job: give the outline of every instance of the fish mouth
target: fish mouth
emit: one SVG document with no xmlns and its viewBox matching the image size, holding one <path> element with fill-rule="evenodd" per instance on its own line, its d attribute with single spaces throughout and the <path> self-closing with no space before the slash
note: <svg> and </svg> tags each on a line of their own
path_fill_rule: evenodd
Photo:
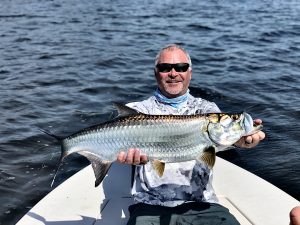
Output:
<svg viewBox="0 0 300 225">
<path fill-rule="evenodd" d="M 263 126 L 262 124 L 256 125 L 258 124 L 253 124 L 253 128 L 251 132 L 249 132 L 245 135 L 243 136 L 246 136 L 254 134 L 262 130 Z"/>
<path fill-rule="evenodd" d="M 242 136 L 246 136 L 251 135 L 260 131 L 261 129 L 262 131 L 263 125 L 261 124 L 256 124 L 254 123 L 252 118 L 249 114 L 245 113 L 243 113 L 245 118 L 244 119 L 244 123 L 245 135 Z"/>
</svg>

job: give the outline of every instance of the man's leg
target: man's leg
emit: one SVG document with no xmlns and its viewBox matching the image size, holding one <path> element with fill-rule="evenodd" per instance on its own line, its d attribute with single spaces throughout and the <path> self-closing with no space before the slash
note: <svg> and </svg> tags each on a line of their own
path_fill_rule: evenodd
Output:
<svg viewBox="0 0 300 225">
<path fill-rule="evenodd" d="M 139 203 L 129 207 L 130 216 L 127 225 L 159 225 L 164 224 L 168 225 L 170 221 L 170 217 L 168 207 L 159 206 L 140 203 Z"/>
<path fill-rule="evenodd" d="M 154 206 L 140 203 L 129 207 L 130 217 L 127 225 L 169 225 L 182 224 L 205 225 L 240 225 L 233 215 L 230 213 L 228 209 L 218 204 L 204 203 L 194 203 L 186 203 L 179 206 L 173 207 Z"/>
<path fill-rule="evenodd" d="M 204 225 L 240 225 L 240 224 L 236 219 L 229 211 L 229 210 L 221 205 L 217 204 L 207 203 L 187 203 L 180 206 L 181 210 L 182 213 L 179 212 L 177 216 L 177 223 L 175 224 L 183 224 Z"/>
</svg>

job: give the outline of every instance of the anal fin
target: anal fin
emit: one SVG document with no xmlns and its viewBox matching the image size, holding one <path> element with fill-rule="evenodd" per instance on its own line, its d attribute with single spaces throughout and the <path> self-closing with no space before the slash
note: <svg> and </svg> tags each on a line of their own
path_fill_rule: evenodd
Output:
<svg viewBox="0 0 300 225">
<path fill-rule="evenodd" d="M 214 168 L 213 167 L 216 161 L 216 153 L 215 148 L 214 146 L 210 146 L 204 150 L 200 158 L 203 162 L 205 162 L 210 168 Z"/>
<path fill-rule="evenodd" d="M 91 163 L 94 173 L 96 179 L 95 182 L 95 187 L 97 187 L 102 181 L 106 175 L 112 164 L 112 162 L 110 161 L 103 161 L 103 160 L 99 158 L 99 156 L 88 151 L 81 151 L 77 153 L 80 154 L 86 157 Z"/>
</svg>

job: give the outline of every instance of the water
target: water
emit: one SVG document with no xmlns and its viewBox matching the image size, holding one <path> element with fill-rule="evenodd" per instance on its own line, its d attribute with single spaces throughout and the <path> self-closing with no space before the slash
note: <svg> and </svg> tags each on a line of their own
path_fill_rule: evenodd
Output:
<svg viewBox="0 0 300 225">
<path fill-rule="evenodd" d="M 257 118 L 263 119 L 267 136 L 265 141 L 253 150 L 231 150 L 219 155 L 226 159 L 258 175 L 300 200 L 300 151 L 299 147 L 300 127 L 299 123 L 300 115 L 300 61 L 300 2 L 295 0 L 287 2 L 282 0 L 266 1 L 208 1 L 150 0 L 124 1 L 92 0 L 86 1 L 48 0 L 2 0 L 0 4 L 0 98 L 0 224 L 10 225 L 15 223 L 36 203 L 52 189 L 50 185 L 60 154 L 59 147 L 48 137 L 39 131 L 38 127 L 50 130 L 59 135 L 67 135 L 84 127 L 111 119 L 112 102 L 127 102 L 145 99 L 155 90 L 155 83 L 153 72 L 154 57 L 159 49 L 166 44 L 175 43 L 181 44 L 190 52 L 193 63 L 193 79 L 191 85 L 191 93 L 216 102 L 223 111 L 230 112 L 245 110 Z M 72 156 L 66 162 L 58 176 L 55 186 L 88 164 L 87 160 L 79 156 Z"/>
</svg>

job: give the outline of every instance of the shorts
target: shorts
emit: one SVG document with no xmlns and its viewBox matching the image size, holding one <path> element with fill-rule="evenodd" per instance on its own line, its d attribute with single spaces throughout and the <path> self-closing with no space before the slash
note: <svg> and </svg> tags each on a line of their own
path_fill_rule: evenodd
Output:
<svg viewBox="0 0 300 225">
<path fill-rule="evenodd" d="M 241 225 L 236 219 L 229 211 L 229 210 L 221 205 L 213 203 L 195 202 L 188 202 L 175 207 L 167 207 L 163 206 L 151 205 L 140 203 L 129 206 L 130 217 L 127 225 Z"/>
</svg>

